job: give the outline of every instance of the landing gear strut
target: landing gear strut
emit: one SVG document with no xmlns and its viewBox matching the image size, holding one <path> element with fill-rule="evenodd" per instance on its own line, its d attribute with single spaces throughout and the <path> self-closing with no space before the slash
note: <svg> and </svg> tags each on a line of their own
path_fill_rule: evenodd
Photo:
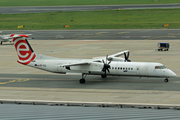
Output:
<svg viewBox="0 0 180 120">
<path fill-rule="evenodd" d="M 87 75 L 88 74 L 84 74 L 83 72 L 82 77 L 79 81 L 82 85 L 83 84 L 85 83 L 85 79 Z"/>
<path fill-rule="evenodd" d="M 1 40 L 1 44 L 2 46 L 2 42 Z"/>
<path fill-rule="evenodd" d="M 164 82 L 168 82 L 169 81 L 167 77 L 164 81 Z"/>
</svg>

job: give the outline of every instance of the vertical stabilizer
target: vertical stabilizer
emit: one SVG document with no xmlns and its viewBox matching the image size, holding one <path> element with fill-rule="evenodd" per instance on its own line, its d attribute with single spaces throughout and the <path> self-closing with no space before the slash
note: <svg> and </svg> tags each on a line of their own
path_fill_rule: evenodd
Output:
<svg viewBox="0 0 180 120">
<path fill-rule="evenodd" d="M 15 35 L 10 36 L 13 37 L 13 40 L 16 51 L 19 58 L 20 59 L 16 62 L 18 62 L 25 65 L 29 64 L 29 63 L 35 59 L 36 55 L 28 42 L 26 38 L 29 36 L 27 35 L 19 35 L 13 34 Z"/>
</svg>

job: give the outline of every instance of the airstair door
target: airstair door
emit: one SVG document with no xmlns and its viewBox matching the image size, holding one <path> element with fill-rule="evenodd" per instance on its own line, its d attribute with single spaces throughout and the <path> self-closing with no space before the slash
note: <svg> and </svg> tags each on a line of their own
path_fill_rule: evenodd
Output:
<svg viewBox="0 0 180 120">
<path fill-rule="evenodd" d="M 138 75 L 140 75 L 140 67 L 138 65 L 136 68 L 137 73 L 136 71 L 137 76 Z"/>
</svg>

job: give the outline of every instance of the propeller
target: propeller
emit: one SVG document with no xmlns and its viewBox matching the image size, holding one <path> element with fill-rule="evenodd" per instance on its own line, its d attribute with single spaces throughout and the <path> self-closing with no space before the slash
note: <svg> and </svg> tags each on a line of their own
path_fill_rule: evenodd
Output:
<svg viewBox="0 0 180 120">
<path fill-rule="evenodd" d="M 106 58 L 106 62 L 104 62 L 103 58 L 102 61 L 104 64 L 102 71 L 105 73 L 106 76 L 106 72 L 107 70 L 110 74 L 109 67 L 110 69 L 110 65 L 108 65 L 112 62 L 110 60 L 107 64 L 108 56 L 107 54 Z"/>
<path fill-rule="evenodd" d="M 125 62 L 130 62 L 132 61 L 127 58 L 129 58 L 129 54 L 131 53 L 127 52 L 127 56 L 125 52 L 124 51 Z"/>
</svg>

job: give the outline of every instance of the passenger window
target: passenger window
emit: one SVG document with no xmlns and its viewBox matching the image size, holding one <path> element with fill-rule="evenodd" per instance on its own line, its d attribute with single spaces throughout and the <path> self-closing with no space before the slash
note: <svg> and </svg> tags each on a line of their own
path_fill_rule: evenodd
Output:
<svg viewBox="0 0 180 120">
<path fill-rule="evenodd" d="M 122 71 L 122 66 L 121 69 Z"/>
<path fill-rule="evenodd" d="M 111 68 L 114 69 L 114 67 Z"/>
<path fill-rule="evenodd" d="M 125 68 L 122 69 L 125 70 Z"/>
<path fill-rule="evenodd" d="M 130 70 L 130 68 L 127 69 Z"/>
<path fill-rule="evenodd" d="M 133 70 L 133 68 L 130 69 Z"/>
</svg>

